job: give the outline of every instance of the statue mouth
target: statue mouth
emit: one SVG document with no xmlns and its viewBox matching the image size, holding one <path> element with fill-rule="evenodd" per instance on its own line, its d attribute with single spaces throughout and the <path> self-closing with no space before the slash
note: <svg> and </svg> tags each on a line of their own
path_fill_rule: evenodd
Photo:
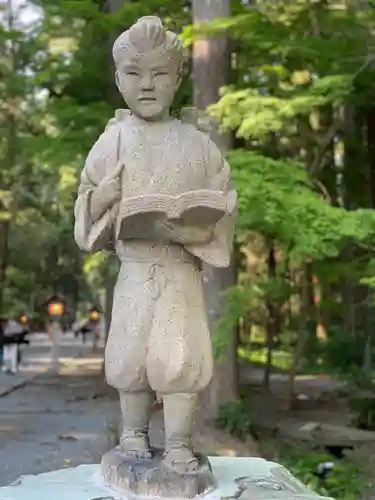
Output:
<svg viewBox="0 0 375 500">
<path fill-rule="evenodd" d="M 155 102 L 156 100 L 156 98 L 152 96 L 143 96 L 139 98 L 139 101 L 142 102 L 147 102 L 145 103 L 151 102 Z"/>
</svg>

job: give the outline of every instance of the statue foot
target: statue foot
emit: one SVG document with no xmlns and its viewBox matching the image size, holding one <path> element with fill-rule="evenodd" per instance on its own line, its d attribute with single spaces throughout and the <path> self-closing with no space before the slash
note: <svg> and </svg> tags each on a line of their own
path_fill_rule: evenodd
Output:
<svg viewBox="0 0 375 500">
<path fill-rule="evenodd" d="M 124 436 L 120 438 L 119 449 L 121 453 L 128 457 L 132 458 L 141 459 L 151 459 L 153 456 L 152 450 L 150 449 L 148 437 L 149 436 L 144 435 L 140 436 Z"/>
<path fill-rule="evenodd" d="M 186 447 L 177 448 L 171 449 L 164 454 L 163 462 L 165 466 L 181 474 L 192 472 L 196 471 L 199 467 L 199 461 L 190 449 Z"/>
<path fill-rule="evenodd" d="M 191 451 L 189 455 L 184 449 L 184 457 L 181 458 L 181 450 L 174 450 L 166 454 L 161 449 L 153 448 L 153 458 L 149 460 L 138 459 L 124 455 L 118 447 L 107 452 L 103 457 L 101 464 L 101 472 L 105 482 L 113 488 L 125 493 L 131 493 L 125 498 L 134 499 L 148 498 L 150 500 L 157 498 L 167 500 L 177 499 L 188 500 L 197 500 L 202 495 L 211 491 L 215 488 L 215 482 L 208 459 L 200 455 L 193 457 Z M 196 459 L 199 463 L 196 470 L 190 469 Z M 167 465 L 164 459 L 168 459 Z"/>
</svg>

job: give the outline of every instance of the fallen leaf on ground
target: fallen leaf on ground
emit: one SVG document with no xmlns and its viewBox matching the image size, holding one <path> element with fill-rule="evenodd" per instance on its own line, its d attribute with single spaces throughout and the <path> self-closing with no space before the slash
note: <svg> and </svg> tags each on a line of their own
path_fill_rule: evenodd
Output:
<svg viewBox="0 0 375 500">
<path fill-rule="evenodd" d="M 7 485 L 8 486 L 17 486 L 21 484 L 22 484 L 23 480 L 23 476 L 21 476 L 14 481 Z"/>
<path fill-rule="evenodd" d="M 86 396 L 80 396 L 78 395 L 71 398 L 66 399 L 66 403 L 70 403 L 75 402 L 87 400 L 90 399 Z"/>
<path fill-rule="evenodd" d="M 115 497 L 111 496 L 110 497 L 108 496 L 106 497 L 98 497 L 90 499 L 92 500 L 116 500 Z"/>
<path fill-rule="evenodd" d="M 76 441 L 79 439 L 76 436 L 72 435 L 59 435 L 59 439 L 62 440 L 72 441 Z"/>
</svg>

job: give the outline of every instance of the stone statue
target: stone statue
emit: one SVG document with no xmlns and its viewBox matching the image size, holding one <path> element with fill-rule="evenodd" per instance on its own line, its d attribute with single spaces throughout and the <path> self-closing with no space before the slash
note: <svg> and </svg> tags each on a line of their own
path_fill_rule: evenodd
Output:
<svg viewBox="0 0 375 500">
<path fill-rule="evenodd" d="M 163 398 L 165 427 L 165 447 L 160 468 L 181 476 L 198 473 L 203 464 L 192 448 L 192 421 L 198 393 L 208 385 L 212 376 L 213 366 L 210 338 L 202 289 L 200 268 L 202 261 L 217 267 L 227 267 L 230 262 L 236 210 L 236 193 L 230 182 L 230 170 L 219 150 L 206 134 L 193 125 L 171 118 L 170 108 L 182 76 L 183 53 L 181 41 L 173 32 L 165 31 L 159 18 L 150 16 L 142 18 L 116 39 L 113 48 L 117 85 L 130 110 L 118 110 L 89 153 L 82 173 L 75 209 L 75 240 L 83 251 L 114 250 L 122 264 L 115 289 L 111 325 L 105 353 L 105 369 L 108 383 L 119 391 L 123 423 L 122 433 L 116 459 L 150 464 L 155 457 L 149 443 L 148 430 L 151 409 L 155 392 Z M 112 482 L 119 483 L 110 474 Z"/>
</svg>

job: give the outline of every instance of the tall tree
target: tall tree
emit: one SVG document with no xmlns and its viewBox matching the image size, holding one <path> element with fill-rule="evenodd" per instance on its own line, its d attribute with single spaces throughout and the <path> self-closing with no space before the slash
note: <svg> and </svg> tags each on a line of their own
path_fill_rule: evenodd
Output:
<svg viewBox="0 0 375 500">
<path fill-rule="evenodd" d="M 343 2 L 303 0 L 296 2 L 258 0 L 250 7 L 243 7 L 244 12 L 222 24 L 238 41 L 239 49 L 236 53 L 236 67 L 241 69 L 242 77 L 236 82 L 236 86 L 226 90 L 218 105 L 212 110 L 227 130 L 234 130 L 237 136 L 245 139 L 248 147 L 263 154 L 264 158 L 277 160 L 274 169 L 281 158 L 305 165 L 310 185 L 315 191 L 315 195 L 307 197 L 308 192 L 292 201 L 292 187 L 287 198 L 282 196 L 281 179 L 263 193 L 262 211 L 254 210 L 255 198 L 260 195 L 253 190 L 256 165 L 244 151 L 233 158 L 236 176 L 242 176 L 242 184 L 237 184 L 244 214 L 239 226 L 256 220 L 256 213 L 260 214 L 262 222 L 255 231 L 276 242 L 278 253 L 277 279 L 285 284 L 289 281 L 294 287 L 293 295 L 298 296 L 299 312 L 297 353 L 301 353 L 300 362 L 307 353 L 309 343 L 316 335 L 316 305 L 314 299 L 317 283 L 333 291 L 329 299 L 332 313 L 327 330 L 331 339 L 337 328 L 343 329 L 343 311 L 347 311 L 353 332 L 346 337 L 355 345 L 362 341 L 372 306 L 363 281 L 365 273 L 371 271 L 368 246 L 371 242 L 373 211 L 359 208 L 370 206 L 369 195 L 370 180 L 366 147 L 365 131 L 369 126 L 365 119 L 373 99 L 373 60 L 369 46 L 373 40 L 374 10 L 369 8 L 366 13 L 349 9 Z M 346 287 L 349 297 L 343 297 L 343 287 L 337 287 L 340 278 L 361 285 L 357 298 L 353 296 L 353 285 Z M 298 203 L 305 207 L 299 214 L 294 236 L 290 231 Z M 312 218 L 317 193 L 323 204 L 319 206 L 320 215 Z M 268 287 L 263 296 L 277 302 L 272 287 Z M 338 31 L 349 33 L 344 45 L 337 35 Z M 348 106 L 354 108 L 356 118 L 348 121 Z M 264 186 L 269 182 L 264 169 L 260 177 Z M 335 214 L 339 217 L 336 224 L 327 220 Z M 244 168 L 247 161 L 249 178 L 245 181 Z M 339 164 L 336 157 L 344 153 L 344 161 Z M 288 182 L 292 182 L 292 170 L 288 169 Z M 295 279 L 303 273 L 307 281 Z M 351 220 L 357 224 L 348 232 Z M 280 198 L 277 203 L 270 201 L 274 196 Z M 289 207 L 282 217 L 282 206 Z M 327 246 L 327 234 L 333 242 Z M 287 223 L 282 231 L 284 217 Z M 327 226 L 323 234 L 323 223 Z"/>
<path fill-rule="evenodd" d="M 205 111 L 209 105 L 216 103 L 220 98 L 219 89 L 229 83 L 230 69 L 230 53 L 228 39 L 224 36 L 216 36 L 214 37 L 200 37 L 195 40 L 193 46 L 193 66 L 194 104 L 200 110 Z M 235 399 L 237 395 L 237 358 L 236 351 L 237 345 L 235 331 L 228 331 L 229 340 L 227 353 L 215 364 L 214 375 L 211 383 L 202 396 L 202 413 L 209 418 L 215 418 L 220 405 Z M 203 272 L 203 280 L 210 324 L 212 334 L 224 308 L 224 302 L 223 292 L 229 287 L 236 283 L 236 274 L 234 262 L 228 269 L 216 269 L 208 265 L 204 265 Z M 219 18 L 229 17 L 230 13 L 230 0 L 193 0 L 193 18 L 194 24 L 207 23 Z M 213 138 L 222 151 L 227 150 L 231 144 L 231 135 L 218 135 L 217 127 L 213 127 Z"/>
<path fill-rule="evenodd" d="M 107 100 L 110 106 L 117 107 L 122 100 L 115 82 L 115 69 L 112 54 L 112 47 L 114 42 L 119 34 L 119 31 L 123 31 L 126 27 L 122 25 L 121 30 L 115 29 L 109 32 L 108 41 L 108 83 Z M 112 268 L 116 268 L 118 264 L 117 255 L 113 254 L 107 260 L 109 270 L 106 274 L 105 281 L 105 294 L 106 298 L 105 302 L 106 334 L 108 336 L 111 320 L 113 301 L 113 295 L 116 278 L 116 273 L 111 272 Z M 105 2 L 104 11 L 107 7 L 109 14 L 112 14 L 117 12 L 126 4 L 128 0 L 108 0 Z"/>
<path fill-rule="evenodd" d="M 15 42 L 12 37 L 14 29 L 14 16 L 12 0 L 7 0 L 6 25 L 3 29 L 2 49 L 4 62 L 2 66 L 6 68 L 6 77 L 3 100 L 4 98 L 5 108 L 3 112 L 2 120 L 6 123 L 5 140 L 2 146 L 3 168 L 9 173 L 15 166 L 17 152 L 16 135 L 16 119 L 14 113 L 16 96 L 11 84 L 12 77 L 16 72 L 16 55 Z M 1 248 L 0 251 L 0 316 L 2 315 L 7 276 L 8 264 L 9 236 L 11 220 L 10 212 L 6 211 L 0 221 Z M 5 179 L 1 179 L 1 188 L 3 191 L 3 198 L 0 191 L 0 201 L 4 206 L 4 194 L 11 194 L 11 188 L 12 180 L 9 175 L 5 175 Z M 9 39 L 5 38 L 8 33 Z"/>
</svg>

